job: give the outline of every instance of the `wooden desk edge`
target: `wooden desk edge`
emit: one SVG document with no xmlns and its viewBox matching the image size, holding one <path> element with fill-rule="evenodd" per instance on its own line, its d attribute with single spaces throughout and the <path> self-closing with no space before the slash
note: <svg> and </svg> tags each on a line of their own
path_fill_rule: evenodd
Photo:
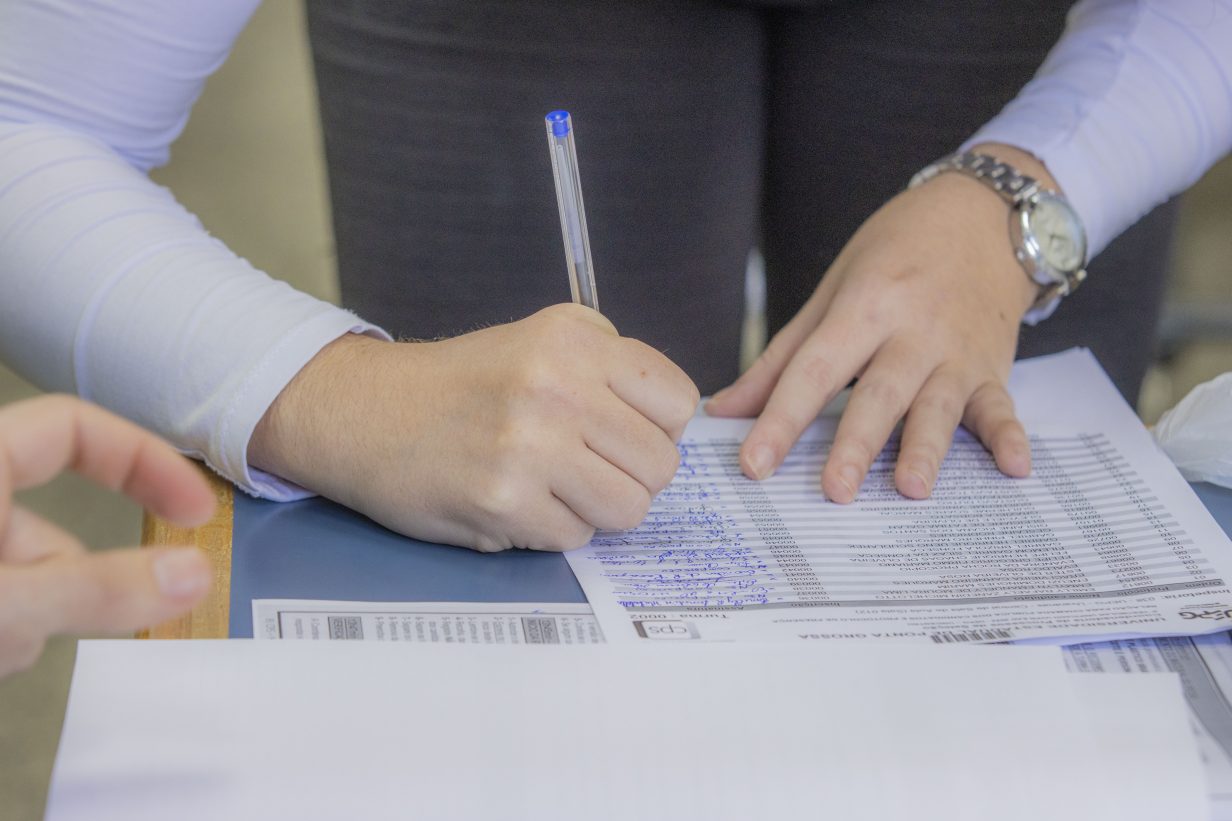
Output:
<svg viewBox="0 0 1232 821">
<path fill-rule="evenodd" d="M 147 512 L 143 518 L 142 543 L 145 548 L 172 545 L 192 545 L 202 550 L 211 562 L 214 577 L 211 589 L 205 600 L 189 614 L 136 634 L 138 638 L 170 639 L 201 638 L 228 638 L 233 522 L 233 486 L 206 468 L 202 467 L 218 502 L 214 517 L 205 525 L 195 528 L 178 527 Z"/>
</svg>

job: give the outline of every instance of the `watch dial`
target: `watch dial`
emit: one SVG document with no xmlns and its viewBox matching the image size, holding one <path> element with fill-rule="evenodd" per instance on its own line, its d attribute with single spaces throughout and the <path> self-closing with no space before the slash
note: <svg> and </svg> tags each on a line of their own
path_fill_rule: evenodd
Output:
<svg viewBox="0 0 1232 821">
<path fill-rule="evenodd" d="M 1085 257 L 1085 240 L 1081 226 L 1071 208 L 1059 198 L 1044 195 L 1039 198 L 1029 217 L 1029 228 L 1037 241 L 1045 261 L 1056 270 L 1069 273 L 1081 268 Z"/>
</svg>

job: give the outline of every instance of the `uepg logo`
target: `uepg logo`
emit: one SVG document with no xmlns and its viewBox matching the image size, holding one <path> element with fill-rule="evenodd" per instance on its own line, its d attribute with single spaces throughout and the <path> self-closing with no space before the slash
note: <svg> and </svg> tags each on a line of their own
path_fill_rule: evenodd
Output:
<svg viewBox="0 0 1232 821">
<path fill-rule="evenodd" d="M 1184 608 L 1179 613 L 1180 617 L 1187 620 L 1201 619 L 1217 621 L 1232 620 L 1232 609 L 1224 604 Z"/>
<path fill-rule="evenodd" d="M 642 638 L 661 640 L 687 640 L 700 638 L 696 629 L 690 622 L 678 620 L 644 621 L 640 620 L 633 622 L 638 634 Z"/>
</svg>

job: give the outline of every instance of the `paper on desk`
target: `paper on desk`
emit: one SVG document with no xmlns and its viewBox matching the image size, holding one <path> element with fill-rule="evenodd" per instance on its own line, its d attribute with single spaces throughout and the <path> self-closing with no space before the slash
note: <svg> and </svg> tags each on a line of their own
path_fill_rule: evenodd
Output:
<svg viewBox="0 0 1232 821">
<path fill-rule="evenodd" d="M 82 641 L 48 805 L 47 821 L 248 818 L 281 819 L 622 819 L 734 819 L 792 817 L 863 819 L 1155 821 L 1162 801 L 1170 821 L 1206 821 L 1203 785 L 1175 686 L 1134 691 L 1134 707 L 1155 716 L 1112 741 L 1101 734 L 1124 715 L 1090 719 L 1089 710 L 1125 706 L 1112 690 L 1132 677 L 1089 677 L 1098 698 L 1078 697 L 1057 648 L 739 645 L 546 647 L 410 645 L 400 648 L 369 642 L 176 642 Z M 1152 772 L 1148 798 L 1142 784 L 1121 784 L 1123 773 Z"/>
<path fill-rule="evenodd" d="M 752 423 L 748 420 L 694 419 L 686 431 L 678 477 L 656 500 L 642 526 L 626 532 L 599 532 L 587 547 L 567 555 L 609 642 L 649 640 L 870 640 L 943 644 L 1045 638 L 1073 641 L 1140 635 L 1192 634 L 1218 630 L 1232 614 L 1232 544 L 1153 441 L 1088 352 L 1077 350 L 1016 365 L 1010 387 L 1033 446 L 1033 474 L 1027 479 L 1004 478 L 979 442 L 960 430 L 929 501 L 902 498 L 892 486 L 896 442 L 878 458 L 855 503 L 843 507 L 823 500 L 818 478 L 836 423 L 823 417 L 807 431 L 774 478 L 756 483 L 741 476 L 738 447 Z"/>
<path fill-rule="evenodd" d="M 255 639 L 350 640 L 411 643 L 502 644 L 591 644 L 603 642 L 603 637 L 589 605 L 552 603 L 394 602 L 368 602 L 313 600 L 256 599 L 251 603 Z"/>
<path fill-rule="evenodd" d="M 1073 645 L 1065 648 L 1066 665 L 1077 676 L 1088 678 L 1087 673 L 1134 674 L 1135 678 L 1154 679 L 1156 673 L 1169 671 L 1178 674 L 1189 712 L 1189 720 L 1204 767 L 1212 809 L 1212 821 L 1232 821 L 1232 704 L 1228 701 L 1232 688 L 1232 637 L 1226 631 L 1217 634 L 1189 637 L 1144 638 L 1110 642 Z M 1127 728 L 1132 728 L 1145 714 L 1140 708 L 1131 706 L 1120 718 Z"/>
</svg>

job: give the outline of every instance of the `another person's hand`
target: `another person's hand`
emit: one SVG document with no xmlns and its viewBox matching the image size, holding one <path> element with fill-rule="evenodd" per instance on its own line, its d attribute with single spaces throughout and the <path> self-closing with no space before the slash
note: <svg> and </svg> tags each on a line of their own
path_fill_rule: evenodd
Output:
<svg viewBox="0 0 1232 821">
<path fill-rule="evenodd" d="M 255 430 L 248 452 L 251 463 L 351 507 L 393 530 L 419 538 L 491 551 L 515 547 L 565 551 L 585 544 L 597 529 L 626 529 L 641 522 L 654 496 L 671 481 L 679 461 L 676 445 L 700 398 L 694 385 L 676 365 L 641 341 L 619 337 L 610 323 L 595 311 L 569 304 L 551 307 L 521 321 L 435 342 L 391 343 L 353 335 L 335 341 L 314 358 L 283 391 Z"/>
<path fill-rule="evenodd" d="M 129 549 L 89 554 L 75 537 L 11 501 L 13 492 L 43 484 L 68 467 L 113 490 L 121 491 L 165 518 L 186 526 L 204 523 L 213 512 L 214 499 L 205 480 L 191 464 L 155 436 L 96 407 L 70 397 L 48 396 L 0 407 L 0 676 L 25 668 L 37 660 L 48 637 L 58 633 L 121 632 L 151 626 L 186 612 L 204 596 L 212 579 L 208 562 L 198 550 L 181 548 Z"/>
<path fill-rule="evenodd" d="M 1006 389 L 1021 320 L 1037 292 L 1015 258 L 1008 234 L 1008 205 L 978 181 L 948 172 L 922 185 L 897 195 L 868 219 L 847 244 L 801 311 L 777 334 L 750 370 L 708 402 L 707 411 L 718 416 L 759 416 L 741 449 L 742 470 L 752 478 L 766 478 L 776 470 L 802 431 L 851 379 L 858 376 L 821 477 L 823 491 L 833 502 L 852 502 L 867 472 L 900 420 L 906 416 L 894 479 L 899 492 L 911 498 L 926 498 L 931 492 L 956 427 L 962 422 L 990 449 L 1002 473 L 1022 477 L 1030 472 L 1030 447 Z M 1055 182 L 1037 159 L 1007 146 L 983 146 L 975 149 L 999 157 L 1055 190 Z"/>
</svg>

